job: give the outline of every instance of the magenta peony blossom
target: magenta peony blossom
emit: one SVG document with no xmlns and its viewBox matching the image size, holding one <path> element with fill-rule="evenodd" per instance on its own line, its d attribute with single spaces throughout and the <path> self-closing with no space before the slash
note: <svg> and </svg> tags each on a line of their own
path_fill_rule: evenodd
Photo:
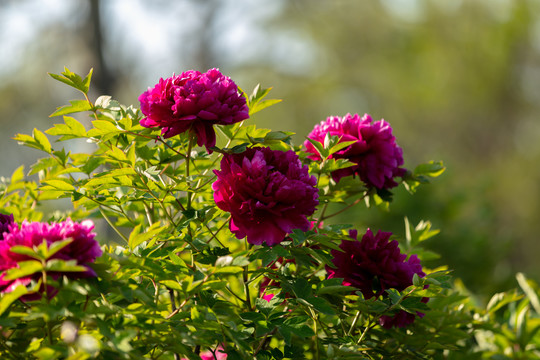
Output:
<svg viewBox="0 0 540 360">
<path fill-rule="evenodd" d="M 223 349 L 220 345 L 215 352 L 215 357 L 213 352 L 209 350 L 201 352 L 200 355 L 201 360 L 225 360 L 227 359 L 227 355 Z M 183 358 L 180 360 L 188 360 L 187 358 Z"/>
<path fill-rule="evenodd" d="M 51 257 L 55 259 L 76 260 L 77 265 L 84 266 L 88 269 L 84 272 L 72 272 L 64 274 L 73 277 L 83 277 L 96 276 L 94 270 L 87 266 L 103 253 L 98 243 L 94 238 L 96 234 L 92 233 L 94 226 L 91 220 L 86 220 L 80 223 L 73 222 L 70 218 L 65 221 L 58 223 L 23 222 L 20 227 L 16 224 L 11 224 L 8 231 L 4 233 L 4 239 L 0 241 L 0 292 L 4 293 L 13 291 L 18 284 L 28 285 L 32 279 L 36 280 L 40 278 L 42 274 L 35 274 L 14 280 L 8 280 L 4 278 L 7 270 L 18 267 L 18 262 L 32 260 L 28 256 L 15 253 L 10 250 L 14 245 L 32 247 L 40 245 L 45 240 L 48 245 L 61 240 L 72 239 L 73 241 Z M 53 276 L 62 275 L 57 272 Z"/>
<path fill-rule="evenodd" d="M 8 215 L 0 213 L 0 240 L 4 239 L 3 238 L 4 232 L 9 231 L 9 226 L 14 223 L 14 219 L 13 214 Z"/>
<path fill-rule="evenodd" d="M 270 246 L 277 244 L 284 240 L 286 234 L 295 229 L 306 231 L 310 229 L 310 223 L 306 218 L 313 214 L 318 203 L 318 190 L 316 186 L 316 178 L 309 175 L 307 166 L 302 165 L 297 155 L 292 151 L 276 151 L 263 147 L 261 148 L 248 148 L 245 152 L 238 154 L 225 154 L 221 162 L 221 171 L 214 170 L 218 180 L 213 183 L 214 199 L 218 207 L 223 210 L 231 213 L 230 230 L 240 239 L 247 237 L 249 243 L 259 245 L 265 243 Z"/>
<path fill-rule="evenodd" d="M 162 135 L 166 138 L 188 131 L 197 137 L 197 142 L 199 146 L 205 145 L 207 149 L 215 146 L 216 137 L 213 125 L 218 124 L 227 125 L 239 122 L 249 117 L 249 110 L 244 96 L 240 94 L 237 85 L 228 77 L 222 75 L 218 69 L 210 69 L 205 74 L 194 70 L 186 71 L 179 75 L 174 75 L 170 78 L 160 80 L 154 88 L 150 88 L 139 97 L 142 112 L 146 117 L 139 123 L 145 127 L 160 127 Z"/>
<path fill-rule="evenodd" d="M 385 120 L 380 120 L 373 123 L 370 115 L 366 114 L 361 118 L 358 114 L 353 115 L 347 114 L 343 118 L 335 116 L 329 117 L 314 128 L 307 138 L 323 143 L 327 133 L 333 136 L 340 136 L 340 142 L 356 141 L 354 143 L 331 155 L 330 158 L 345 159 L 357 164 L 353 166 L 332 172 L 332 176 L 335 181 L 339 181 L 342 177 L 358 175 L 361 180 L 369 187 L 374 187 L 380 189 L 388 189 L 398 185 L 394 178 L 403 176 L 407 170 L 399 166 L 403 165 L 402 149 L 396 144 L 391 127 Z M 314 160 L 321 160 L 320 156 L 313 145 L 306 140 L 305 145 L 310 158 Z"/>
<path fill-rule="evenodd" d="M 417 255 L 411 255 L 407 260 L 407 255 L 401 253 L 396 240 L 388 241 L 392 233 L 379 231 L 375 236 L 369 228 L 360 241 L 357 240 L 357 232 L 353 230 L 348 234 L 356 241 L 342 241 L 339 247 L 344 251 L 332 250 L 333 262 L 336 268 L 326 267 L 328 278 L 343 278 L 343 285 L 356 287 L 360 290 L 366 299 L 382 296 L 386 296 L 385 290 L 393 288 L 401 292 L 412 284 L 414 273 L 421 277 L 425 276 Z M 402 327 L 406 326 L 414 321 L 415 316 L 402 310 L 393 316 L 381 316 L 381 325 L 388 328 L 395 326 Z"/>
</svg>

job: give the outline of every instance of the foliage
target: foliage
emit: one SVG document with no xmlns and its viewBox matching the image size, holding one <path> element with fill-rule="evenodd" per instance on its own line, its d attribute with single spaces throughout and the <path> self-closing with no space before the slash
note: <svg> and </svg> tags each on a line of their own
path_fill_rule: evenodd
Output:
<svg viewBox="0 0 540 360">
<path fill-rule="evenodd" d="M 118 234 L 114 240 L 98 232 L 104 253 L 92 266 L 98 277 L 76 280 L 66 277 L 54 279 L 59 289 L 58 295 L 29 302 L 21 298 L 37 284 L 21 287 L 0 296 L 0 354 L 7 359 L 86 359 L 90 358 L 121 359 L 196 359 L 209 350 L 215 358 L 221 348 L 229 359 L 398 359 L 488 358 L 513 359 L 538 358 L 539 306 L 537 285 L 518 275 L 520 289 L 495 295 L 485 309 L 478 305 L 446 268 L 425 269 L 426 277 L 415 276 L 412 285 L 402 291 L 389 288 L 384 296 L 365 299 L 360 292 L 342 284 L 342 279 L 326 279 L 325 266 L 332 266 L 330 251 L 347 238 L 351 225 L 325 225 L 323 221 L 362 203 L 390 208 L 391 192 L 364 187 L 358 179 L 348 178 L 335 184 L 329 173 L 348 164 L 328 157 L 341 148 L 335 138 L 315 145 L 324 156 L 321 162 L 310 162 L 301 148 L 291 145 L 291 133 L 258 128 L 243 122 L 227 126 L 216 125 L 220 137 L 213 153 L 192 146 L 192 140 L 187 132 L 165 140 L 156 129 L 146 129 L 139 124 L 143 114 L 136 108 L 123 105 L 105 95 L 91 103 L 88 94 L 92 72 L 84 78 L 67 70 L 52 77 L 80 91 L 84 98 L 57 109 L 51 116 L 62 116 L 64 121 L 43 132 L 35 128 L 32 135 L 18 134 L 14 139 L 46 154 L 33 165 L 27 175 L 38 175 L 37 183 L 26 178 L 22 167 L 2 183 L 0 204 L 5 212 L 13 213 L 17 221 L 51 219 L 102 219 Z M 320 206 L 312 219 L 317 227 L 308 231 L 293 230 L 289 238 L 274 247 L 256 246 L 235 238 L 228 229 L 229 215 L 215 206 L 211 188 L 220 159 L 226 153 L 240 153 L 252 145 L 264 145 L 277 150 L 294 150 L 317 176 Z M 423 250 L 423 242 L 438 233 L 426 220 L 413 227 L 407 220 L 403 237 L 396 236 L 405 254 L 416 254 L 423 260 L 437 255 Z M 32 250 L 40 265 L 23 264 L 9 275 L 14 278 L 43 270 L 43 266 L 57 266 L 79 271 L 73 264 L 49 261 L 53 250 L 43 246 Z M 410 192 L 443 172 L 443 164 L 431 161 L 404 175 L 403 183 Z M 412 314 L 425 313 L 406 328 L 384 329 L 378 322 L 383 315 L 395 315 L 399 310 Z M 42 214 L 39 206 L 52 199 L 69 199 L 74 209 L 65 214 Z M 248 99 L 251 114 L 278 102 L 263 99 L 269 92 L 258 87 Z M 75 153 L 57 145 L 76 138 L 94 144 L 92 153 Z M 92 126 L 88 129 L 73 114 L 90 114 Z M 338 211 L 329 214 L 330 203 L 342 206 Z M 264 291 L 275 295 L 269 300 L 262 297 Z M 263 280 L 270 279 L 270 285 L 262 289 Z M 57 137 L 53 144 L 48 136 Z"/>
</svg>

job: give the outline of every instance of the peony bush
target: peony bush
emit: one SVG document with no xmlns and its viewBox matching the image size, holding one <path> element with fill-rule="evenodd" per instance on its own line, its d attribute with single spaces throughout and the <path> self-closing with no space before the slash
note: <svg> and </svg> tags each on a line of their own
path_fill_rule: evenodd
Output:
<svg viewBox="0 0 540 360">
<path fill-rule="evenodd" d="M 402 234 L 349 225 L 352 208 L 366 206 L 381 216 L 391 209 L 392 189 L 403 185 L 411 194 L 445 171 L 441 161 L 405 167 L 405 156 L 388 122 L 363 115 L 330 116 L 315 126 L 302 145 L 293 145 L 291 132 L 258 128 L 252 121 L 256 113 L 280 101 L 266 98 L 270 90 L 257 86 L 249 96 L 216 68 L 203 73 L 192 69 L 162 80 L 141 94 L 137 106 L 126 106 L 105 95 L 91 101 L 89 94 L 92 70 L 85 78 L 67 70 L 51 77 L 79 91 L 82 97 L 56 109 L 51 116 L 55 124 L 47 130 L 14 136 L 18 142 L 43 154 L 28 170 L 20 166 L 9 179 L 0 179 L 0 351 L 1 359 L 221 359 L 534 359 L 540 356 L 538 285 L 518 273 L 516 289 L 494 295 L 486 304 L 477 300 L 446 267 L 430 268 L 422 265 L 437 256 L 423 248 L 423 242 L 438 233 L 427 220 L 411 225 L 406 217 Z M 92 143 L 91 153 L 68 150 L 67 142 Z"/>
</svg>

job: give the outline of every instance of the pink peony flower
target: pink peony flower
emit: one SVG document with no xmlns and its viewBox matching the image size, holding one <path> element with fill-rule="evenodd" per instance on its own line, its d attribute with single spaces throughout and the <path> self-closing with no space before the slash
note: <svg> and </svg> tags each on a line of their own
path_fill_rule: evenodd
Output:
<svg viewBox="0 0 540 360">
<path fill-rule="evenodd" d="M 84 272 L 71 272 L 64 274 L 72 277 L 85 277 L 96 276 L 95 272 L 88 265 L 101 255 L 102 251 L 98 243 L 94 238 L 95 234 L 91 232 L 94 227 L 92 221 L 86 220 L 80 223 L 73 222 L 70 218 L 65 221 L 58 223 L 23 222 L 20 227 L 16 224 L 11 224 L 8 231 L 4 233 L 4 239 L 0 241 L 0 292 L 4 293 L 11 292 L 18 284 L 28 285 L 30 281 L 39 279 L 42 274 L 35 274 L 14 280 L 8 280 L 4 278 L 7 270 L 18 267 L 18 262 L 32 260 L 28 256 L 11 252 L 12 246 L 24 246 L 32 248 L 41 244 L 45 240 L 49 246 L 55 242 L 67 239 L 73 239 L 73 241 L 51 257 L 55 259 L 76 260 L 77 265 L 82 265 L 88 269 Z M 55 272 L 53 276 L 61 275 L 61 273 Z"/>
<path fill-rule="evenodd" d="M 402 149 L 396 144 L 391 127 L 384 119 L 372 123 L 371 115 L 365 114 L 362 118 L 357 114 L 352 115 L 348 114 L 343 117 L 332 116 L 314 127 L 308 138 L 323 143 L 327 133 L 333 136 L 340 136 L 340 142 L 356 141 L 354 143 L 331 155 L 330 158 L 341 159 L 347 159 L 357 165 L 332 172 L 332 176 L 335 181 L 339 181 L 342 177 L 358 175 L 361 180 L 369 187 L 384 188 L 388 189 L 399 185 L 393 178 L 403 176 L 407 170 L 399 166 L 403 165 Z M 311 160 L 321 160 L 320 156 L 313 145 L 306 139 L 305 146 Z"/>
<path fill-rule="evenodd" d="M 4 239 L 3 238 L 4 232 L 9 231 L 9 226 L 14 223 L 14 219 L 13 214 L 8 215 L 0 213 L 0 240 Z"/>
<path fill-rule="evenodd" d="M 227 354 L 226 354 L 221 346 L 219 346 L 217 350 L 215 352 L 215 358 L 213 353 L 209 350 L 202 352 L 201 352 L 200 356 L 201 360 L 216 360 L 214 359 L 221 360 L 226 360 L 227 358 Z M 180 360 L 188 360 L 187 358 L 183 358 Z"/>
<path fill-rule="evenodd" d="M 223 210 L 231 213 L 230 229 L 239 240 L 246 237 L 249 243 L 259 245 L 265 243 L 270 246 L 277 244 L 284 240 L 286 234 L 298 229 L 305 231 L 309 230 L 311 224 L 306 218 L 313 214 L 318 203 L 318 190 L 316 186 L 316 178 L 309 175 L 307 166 L 302 165 L 297 155 L 292 151 L 276 151 L 264 147 L 260 148 L 248 148 L 245 152 L 238 154 L 225 154 L 221 162 L 221 170 L 214 171 L 218 179 L 213 183 L 214 199 L 218 207 Z"/>
<path fill-rule="evenodd" d="M 388 241 L 392 233 L 379 231 L 375 236 L 369 228 L 360 241 L 357 240 L 357 231 L 351 230 L 349 234 L 355 241 L 342 241 L 339 247 L 344 251 L 332 250 L 331 254 L 333 258 L 332 262 L 337 268 L 326 267 L 328 278 L 343 278 L 343 285 L 357 287 L 366 299 L 382 296 L 387 296 L 385 290 L 392 288 L 401 291 L 412 285 L 413 275 L 416 274 L 421 277 L 425 276 L 417 255 L 411 255 L 407 260 L 407 255 L 401 253 L 396 240 Z M 415 316 L 402 310 L 394 316 L 382 316 L 380 322 L 382 326 L 389 328 L 393 326 L 403 327 L 413 322 Z M 427 297 L 423 301 L 427 302 Z"/>
<path fill-rule="evenodd" d="M 218 69 L 210 69 L 205 74 L 194 70 L 186 71 L 179 75 L 174 75 L 170 78 L 162 79 L 152 88 L 140 95 L 141 111 L 146 117 L 139 123 L 145 127 L 160 127 L 162 135 L 166 138 L 188 131 L 197 137 L 197 144 L 206 146 L 207 150 L 216 145 L 216 137 L 213 125 L 218 124 L 227 125 L 239 122 L 249 117 L 249 111 L 245 97 L 240 94 L 237 85 L 228 77 L 222 75 Z"/>
</svg>

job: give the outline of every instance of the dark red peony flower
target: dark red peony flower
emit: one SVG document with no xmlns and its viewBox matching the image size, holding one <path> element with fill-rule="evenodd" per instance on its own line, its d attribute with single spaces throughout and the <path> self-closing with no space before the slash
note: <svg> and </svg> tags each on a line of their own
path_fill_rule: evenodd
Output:
<svg viewBox="0 0 540 360">
<path fill-rule="evenodd" d="M 2 241 L 4 232 L 9 231 L 9 226 L 14 223 L 14 218 L 13 214 L 8 215 L 0 213 L 0 241 L 1 239 Z"/>
<path fill-rule="evenodd" d="M 400 167 L 403 163 L 402 149 L 396 144 L 391 127 L 386 121 L 380 120 L 373 123 L 370 115 L 366 114 L 361 118 L 358 114 L 352 115 L 348 114 L 343 117 L 332 116 L 315 127 L 308 137 L 319 142 L 323 143 L 327 133 L 333 136 L 340 136 L 340 142 L 356 141 L 354 143 L 331 155 L 331 158 L 346 159 L 357 165 L 332 172 L 332 176 L 335 181 L 339 181 L 343 177 L 357 175 L 369 187 L 384 188 L 388 189 L 399 185 L 393 178 L 403 176 L 407 170 Z M 306 140 L 305 145 L 310 158 L 314 160 L 321 160 L 320 156 L 313 145 Z"/>
<path fill-rule="evenodd" d="M 97 241 L 94 239 L 95 235 L 92 231 L 94 227 L 92 221 L 86 220 L 80 223 L 73 222 L 70 218 L 65 221 L 58 223 L 23 222 L 20 227 L 16 224 L 11 224 L 8 231 L 4 233 L 4 239 L 0 241 L 0 292 L 4 293 L 11 292 L 18 284 L 28 285 L 30 281 L 39 279 L 42 274 L 35 274 L 14 280 L 6 280 L 5 275 L 7 270 L 18 267 L 18 262 L 32 260 L 29 256 L 15 253 L 11 251 L 11 247 L 18 246 L 35 247 L 46 241 L 49 247 L 52 243 L 72 238 L 72 242 L 53 255 L 52 259 L 71 260 L 76 260 L 77 265 L 84 266 L 88 269 L 84 272 L 71 272 L 64 274 L 72 277 L 83 277 L 96 276 L 94 270 L 88 265 L 101 255 L 102 251 Z M 55 271 L 54 276 L 63 275 Z"/>
<path fill-rule="evenodd" d="M 343 278 L 343 285 L 357 287 L 366 299 L 382 296 L 387 296 L 384 290 L 391 289 L 402 291 L 413 284 L 414 273 L 421 277 L 425 276 L 417 255 L 411 255 L 407 260 L 407 255 L 401 253 L 396 240 L 388 241 L 392 233 L 379 231 L 375 236 L 369 228 L 360 241 L 357 240 L 357 231 L 352 229 L 348 235 L 356 241 L 342 241 L 339 247 L 344 251 L 332 250 L 333 262 L 336 268 L 326 267 L 328 278 Z M 415 316 L 402 311 L 393 316 L 381 316 L 381 325 L 388 328 L 395 326 L 402 327 L 406 326 L 414 321 Z"/>
<path fill-rule="evenodd" d="M 230 229 L 239 239 L 246 237 L 249 243 L 259 245 L 265 243 L 270 246 L 277 244 L 284 240 L 286 234 L 295 229 L 306 231 L 310 229 L 310 223 L 306 218 L 313 214 L 318 203 L 318 190 L 316 186 L 316 178 L 309 175 L 307 166 L 302 165 L 297 155 L 292 151 L 277 151 L 264 147 L 258 148 L 248 148 L 245 152 L 238 154 L 225 154 L 221 162 L 221 170 L 214 170 L 218 180 L 213 183 L 214 199 L 219 208 L 231 214 Z"/>
<path fill-rule="evenodd" d="M 237 86 L 229 77 L 222 75 L 218 69 L 210 69 L 205 74 L 194 70 L 186 71 L 179 75 L 174 75 L 170 78 L 162 79 L 152 88 L 140 95 L 141 111 L 146 117 L 139 123 L 145 127 L 160 127 L 163 136 L 167 138 L 188 131 L 195 135 L 199 146 L 205 145 L 207 149 L 216 145 L 216 136 L 213 128 L 215 124 L 227 125 L 239 122 L 249 117 L 249 110 L 244 96 L 240 94 Z"/>
</svg>

